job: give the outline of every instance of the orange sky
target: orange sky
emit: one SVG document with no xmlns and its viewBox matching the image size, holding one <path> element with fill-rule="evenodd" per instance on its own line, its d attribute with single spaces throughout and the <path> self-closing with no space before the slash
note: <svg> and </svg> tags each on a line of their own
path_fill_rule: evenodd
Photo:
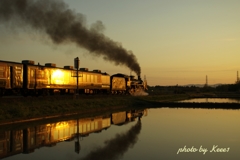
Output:
<svg viewBox="0 0 240 160">
<path fill-rule="evenodd" d="M 84 14 L 86 18 L 86 23 L 89 27 L 99 19 L 104 25 L 103 33 L 107 36 L 135 54 L 142 69 L 142 79 L 145 74 L 149 85 L 169 85 L 204 84 L 207 75 L 209 84 L 224 83 L 233 83 L 236 81 L 237 71 L 240 70 L 239 62 L 240 56 L 240 23 L 239 19 L 240 15 L 240 1 L 236 0 L 221 1 L 217 0 L 150 0 L 114 1 L 106 0 L 100 1 L 96 0 L 88 1 L 81 0 L 77 1 L 73 0 L 64 0 L 74 11 Z M 0 22 L 0 50 L 1 60 L 18 61 L 29 59 L 42 64 L 51 62 L 56 63 L 59 68 L 65 65 L 73 65 L 73 59 L 79 56 L 81 67 L 86 67 L 90 70 L 99 69 L 110 74 L 121 73 L 130 74 L 130 70 L 123 66 L 116 66 L 112 63 L 104 61 L 102 57 L 92 57 L 87 50 L 76 46 L 75 44 L 54 45 L 48 37 L 42 33 L 22 26 L 14 27 L 9 23 L 4 23 Z"/>
</svg>

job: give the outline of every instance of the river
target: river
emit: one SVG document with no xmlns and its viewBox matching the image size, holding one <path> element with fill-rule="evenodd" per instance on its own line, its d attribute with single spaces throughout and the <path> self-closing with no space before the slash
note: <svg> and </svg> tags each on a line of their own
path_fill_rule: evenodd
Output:
<svg viewBox="0 0 240 160">
<path fill-rule="evenodd" d="M 179 102 L 188 102 L 203 103 L 208 103 L 206 102 L 213 103 L 239 103 L 240 105 L 240 99 L 228 98 L 193 98 L 195 99 L 184 100 Z"/>
<path fill-rule="evenodd" d="M 208 109 L 180 108 L 169 108 L 167 106 L 161 108 L 138 110 L 128 110 L 114 113 L 60 121 L 37 124 L 32 124 L 10 127 L 4 126 L 0 127 L 1 134 L 0 145 L 0 153 L 1 159 L 8 160 L 17 160 L 21 159 L 28 160 L 32 159 L 39 160 L 96 160 L 116 160 L 149 159 L 153 160 L 166 159 L 174 159 L 185 160 L 192 159 L 199 160 L 226 159 L 231 160 L 240 159 L 240 110 Z"/>
</svg>

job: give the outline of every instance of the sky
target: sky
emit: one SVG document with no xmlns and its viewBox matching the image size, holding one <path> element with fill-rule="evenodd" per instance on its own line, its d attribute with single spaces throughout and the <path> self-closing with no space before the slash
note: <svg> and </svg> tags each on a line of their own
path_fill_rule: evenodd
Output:
<svg viewBox="0 0 240 160">
<path fill-rule="evenodd" d="M 216 83 L 228 84 L 235 83 L 237 76 L 237 71 L 240 71 L 240 7 L 240 0 L 132 0 L 62 0 L 75 12 L 84 15 L 86 25 L 89 29 L 95 23 L 100 21 L 103 25 L 101 31 L 104 35 L 134 54 L 141 68 L 141 76 L 143 80 L 145 76 L 149 85 L 153 86 L 157 85 L 164 86 L 174 85 L 205 84 L 207 75 L 209 84 L 218 84 Z M 129 68 L 106 61 L 102 56 L 97 56 L 89 53 L 89 51 L 72 43 L 54 44 L 50 38 L 44 33 L 40 31 L 20 23 L 16 28 L 11 22 L 7 23 L 0 22 L 0 60 L 20 62 L 23 60 L 32 60 L 39 64 L 54 63 L 59 67 L 67 65 L 73 65 L 75 56 L 80 58 L 80 67 L 91 70 L 98 69 L 111 75 L 117 73 L 134 74 Z"/>
</svg>

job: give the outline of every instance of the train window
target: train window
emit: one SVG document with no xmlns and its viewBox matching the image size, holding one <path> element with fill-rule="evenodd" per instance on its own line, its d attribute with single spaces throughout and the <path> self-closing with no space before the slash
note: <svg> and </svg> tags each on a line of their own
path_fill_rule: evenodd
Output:
<svg viewBox="0 0 240 160">
<path fill-rule="evenodd" d="M 84 72 L 79 72 L 78 75 L 80 77 L 82 77 L 83 73 Z"/>
<path fill-rule="evenodd" d="M 84 76 L 80 73 L 79 74 L 79 75 L 78 79 L 79 77 L 79 82 L 82 82 L 83 81 L 83 77 L 81 76 Z"/>
<path fill-rule="evenodd" d="M 83 76 L 82 81 L 85 82 L 86 82 L 86 74 L 83 73 L 82 78 Z"/>
<path fill-rule="evenodd" d="M 7 76 L 5 75 L 6 71 L 5 73 L 6 67 L 4 66 L 0 66 L 0 78 L 5 78 Z"/>
<path fill-rule="evenodd" d="M 103 83 L 105 83 L 105 76 L 101 76 L 102 82 Z"/>
<path fill-rule="evenodd" d="M 90 75 L 91 79 L 91 80 L 89 81 L 94 82 L 94 75 Z"/>
<path fill-rule="evenodd" d="M 17 70 L 21 70 L 23 68 L 20 66 L 15 66 L 16 71 Z"/>
<path fill-rule="evenodd" d="M 87 123 L 86 131 L 90 131 L 91 127 L 90 129 L 90 123 Z"/>
<path fill-rule="evenodd" d="M 15 73 L 17 74 L 21 74 L 22 72 L 22 67 L 16 66 L 15 67 Z"/>
<path fill-rule="evenodd" d="M 94 125 L 94 121 L 92 121 L 91 124 L 91 130 L 92 132 L 95 128 Z"/>
<path fill-rule="evenodd" d="M 98 122 L 95 122 L 95 129 L 98 129 Z"/>
<path fill-rule="evenodd" d="M 90 76 L 91 75 L 87 74 L 87 82 L 90 82 Z"/>
<path fill-rule="evenodd" d="M 83 131 L 82 129 L 83 133 L 86 132 L 87 129 L 85 128 L 87 128 L 85 123 L 84 125 L 83 123 Z"/>
<path fill-rule="evenodd" d="M 44 78 L 44 71 L 38 70 L 37 77 L 40 78 Z"/>
<path fill-rule="evenodd" d="M 72 77 L 76 77 L 76 71 L 72 71 L 71 74 Z"/>
<path fill-rule="evenodd" d="M 97 82 L 100 83 L 101 83 L 101 76 L 99 74 L 97 77 Z"/>
<path fill-rule="evenodd" d="M 5 66 L 0 66 L 0 71 L 4 71 L 5 70 Z"/>
<path fill-rule="evenodd" d="M 102 76 L 102 83 L 108 83 L 107 78 L 106 76 Z M 99 80 L 100 80 L 100 79 L 99 78 Z"/>
<path fill-rule="evenodd" d="M 58 69 L 57 70 L 53 70 L 51 77 L 52 76 L 51 78 L 53 79 L 51 79 L 54 84 L 63 84 L 64 82 L 64 72 L 62 70 Z"/>
<path fill-rule="evenodd" d="M 22 73 L 21 69 L 20 71 L 18 70 L 14 73 L 19 74 L 21 74 Z"/>
<path fill-rule="evenodd" d="M 6 67 L 5 66 L 1 66 L 0 64 L 0 76 L 1 78 L 5 77 L 5 73 Z"/>
<path fill-rule="evenodd" d="M 0 78 L 6 77 L 5 76 L 5 72 L 4 71 L 0 71 Z"/>
<path fill-rule="evenodd" d="M 30 73 L 31 77 L 34 77 L 34 70 L 31 69 Z"/>
</svg>

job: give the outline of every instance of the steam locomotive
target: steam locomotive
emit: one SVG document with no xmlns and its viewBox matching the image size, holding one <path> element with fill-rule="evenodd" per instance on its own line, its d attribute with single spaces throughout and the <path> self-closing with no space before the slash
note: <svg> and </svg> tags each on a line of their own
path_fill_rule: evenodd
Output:
<svg viewBox="0 0 240 160">
<path fill-rule="evenodd" d="M 98 94 L 102 93 L 113 94 L 132 94 L 138 90 L 145 90 L 147 86 L 146 80 L 142 81 L 139 75 L 137 80 L 132 76 L 127 75 L 118 73 L 110 76 L 109 74 L 101 72 L 101 70 L 88 71 L 88 68 L 73 69 L 73 66 L 56 67 L 56 64 L 51 63 L 47 63 L 44 65 L 36 64 L 31 60 L 23 60 L 22 63 L 15 62 L 5 61 L 0 60 L 0 96 L 14 94 L 22 94 L 23 96 L 32 95 L 52 95 L 57 92 L 61 94 L 75 93 L 82 94 Z"/>
</svg>

